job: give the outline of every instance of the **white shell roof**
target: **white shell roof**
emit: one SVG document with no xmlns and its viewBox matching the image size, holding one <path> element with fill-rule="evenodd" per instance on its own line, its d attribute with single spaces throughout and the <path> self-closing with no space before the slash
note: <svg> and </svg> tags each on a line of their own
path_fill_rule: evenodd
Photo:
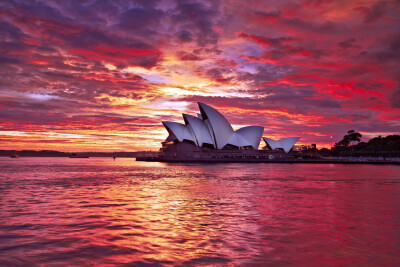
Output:
<svg viewBox="0 0 400 267">
<path fill-rule="evenodd" d="M 165 141 L 166 142 L 172 141 L 177 139 L 176 138 L 173 134 L 170 134 Z"/>
<path fill-rule="evenodd" d="M 261 139 L 264 129 L 264 127 L 258 126 L 248 126 L 239 129 L 235 132 L 245 139 L 249 144 L 245 146 L 247 146 L 251 145 L 254 149 L 258 149 Z"/>
<path fill-rule="evenodd" d="M 240 143 L 237 137 L 236 133 L 233 133 L 229 139 L 227 143 L 234 146 L 240 147 Z"/>
<path fill-rule="evenodd" d="M 234 131 L 232 127 L 225 117 L 219 112 L 215 109 L 203 103 L 198 103 L 200 109 L 203 120 L 208 119 L 212 128 L 214 136 L 216 147 L 217 149 L 221 149 L 227 144 L 230 137 Z"/>
<path fill-rule="evenodd" d="M 214 143 L 211 137 L 207 127 L 204 122 L 204 121 L 194 116 L 186 114 L 182 114 L 185 121 L 186 125 L 192 129 L 195 143 L 199 146 L 202 146 L 204 142 L 210 144 L 214 145 Z"/>
<path fill-rule="evenodd" d="M 186 140 L 192 141 L 196 143 L 194 136 L 194 135 L 190 126 L 191 125 L 187 125 L 184 130 L 183 139 Z"/>
<path fill-rule="evenodd" d="M 236 132 L 234 132 L 231 136 L 228 141 L 228 144 L 233 145 L 239 147 L 247 146 L 251 146 L 251 143 L 238 133 Z"/>
<path fill-rule="evenodd" d="M 277 141 L 270 138 L 263 137 L 264 141 L 274 150 L 276 148 L 281 148 L 287 153 L 289 152 L 294 145 L 300 138 L 301 137 L 296 137 L 286 138 L 278 140 Z"/>
<path fill-rule="evenodd" d="M 215 143 L 211 135 L 210 136 L 210 132 L 207 126 L 205 125 L 203 128 L 203 145 L 204 143 L 208 144 L 213 145 L 214 149 L 215 147 Z"/>
<path fill-rule="evenodd" d="M 294 145 L 300 138 L 301 137 L 290 137 L 292 138 L 288 138 L 280 139 L 278 142 L 281 147 L 281 149 L 282 147 L 287 154 Z"/>
<path fill-rule="evenodd" d="M 184 132 L 186 127 L 185 125 L 180 123 L 167 121 L 163 121 L 162 123 L 165 127 L 169 133 L 171 135 L 175 136 L 176 139 L 178 139 L 178 141 L 182 142 L 184 138 Z"/>
<path fill-rule="evenodd" d="M 273 150 L 275 150 L 277 147 L 277 141 L 273 139 L 264 137 L 262 137 L 263 139 L 269 147 Z"/>
</svg>

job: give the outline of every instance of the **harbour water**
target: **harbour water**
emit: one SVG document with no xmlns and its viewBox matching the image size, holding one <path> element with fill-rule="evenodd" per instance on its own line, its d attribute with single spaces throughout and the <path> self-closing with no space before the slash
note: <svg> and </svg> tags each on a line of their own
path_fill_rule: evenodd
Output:
<svg viewBox="0 0 400 267">
<path fill-rule="evenodd" d="M 234 164 L 187 164 L 148 162 L 137 162 L 133 159 L 91 158 L 0 158 L 0 266 L 138 266 L 150 264 L 154 266 L 185 265 L 257 266 L 395 266 L 400 264 L 400 166 L 321 164 Z"/>
</svg>

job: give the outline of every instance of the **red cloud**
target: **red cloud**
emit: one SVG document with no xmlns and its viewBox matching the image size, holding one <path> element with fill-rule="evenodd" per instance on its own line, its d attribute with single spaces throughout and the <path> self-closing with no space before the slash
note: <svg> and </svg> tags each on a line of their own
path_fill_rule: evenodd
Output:
<svg viewBox="0 0 400 267">
<path fill-rule="evenodd" d="M 157 50 L 147 49 L 141 49 L 125 47 L 111 46 L 102 45 L 98 45 L 88 48 L 81 48 L 73 47 L 69 50 L 75 54 L 86 58 L 92 60 L 101 60 L 112 63 L 116 64 L 120 64 L 126 61 L 133 63 L 132 65 L 144 66 L 148 65 L 151 66 L 155 64 L 160 56 L 161 56 L 161 52 Z M 140 59 L 144 59 L 143 63 Z"/>
<path fill-rule="evenodd" d="M 284 37 L 277 38 L 265 37 L 251 34 L 247 34 L 242 32 L 240 32 L 236 34 L 239 35 L 237 36 L 247 39 L 252 40 L 258 43 L 259 44 L 266 46 L 277 47 L 281 47 L 285 44 L 292 41 L 292 38 Z"/>
</svg>

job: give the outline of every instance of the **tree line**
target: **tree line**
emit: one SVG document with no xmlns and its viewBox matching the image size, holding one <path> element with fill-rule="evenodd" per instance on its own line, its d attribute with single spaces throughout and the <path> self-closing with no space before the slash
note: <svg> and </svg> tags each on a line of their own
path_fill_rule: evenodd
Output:
<svg viewBox="0 0 400 267">
<path fill-rule="evenodd" d="M 367 142 L 361 142 L 362 134 L 353 130 L 349 130 L 346 135 L 344 135 L 343 139 L 336 143 L 334 145 L 331 151 L 328 149 L 322 150 L 321 148 L 320 152 L 327 154 L 328 151 L 331 156 L 372 156 L 395 157 L 400 157 L 400 135 L 390 135 L 385 137 L 379 136 L 371 139 Z"/>
</svg>

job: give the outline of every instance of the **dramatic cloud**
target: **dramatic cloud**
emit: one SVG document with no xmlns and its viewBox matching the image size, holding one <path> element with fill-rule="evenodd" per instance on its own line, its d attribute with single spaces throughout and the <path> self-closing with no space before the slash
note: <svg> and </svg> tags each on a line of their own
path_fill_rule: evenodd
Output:
<svg viewBox="0 0 400 267">
<path fill-rule="evenodd" d="M 369 136 L 400 133 L 400 5 L 399 1 L 319 1 L 303 0 L 281 1 L 211 1 L 144 0 L 128 1 L 45 1 L 4 0 L 0 4 L 0 144 L 3 149 L 56 149 L 65 151 L 157 149 L 168 134 L 159 121 L 166 120 L 182 121 L 180 113 L 196 113 L 198 101 L 207 103 L 222 111 L 235 127 L 258 125 L 265 127 L 264 136 L 275 138 L 301 135 L 300 143 L 330 146 L 330 135 L 337 142 L 350 128 Z"/>
</svg>

